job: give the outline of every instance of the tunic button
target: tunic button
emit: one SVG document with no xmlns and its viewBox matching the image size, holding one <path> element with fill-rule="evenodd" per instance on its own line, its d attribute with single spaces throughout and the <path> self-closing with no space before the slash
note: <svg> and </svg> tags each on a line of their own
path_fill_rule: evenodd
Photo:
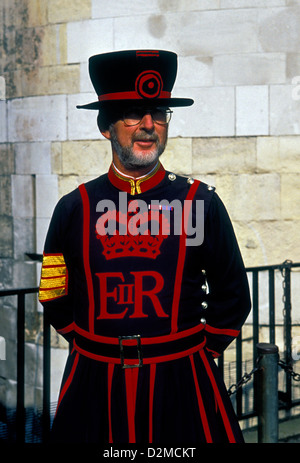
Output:
<svg viewBox="0 0 300 463">
<path fill-rule="evenodd" d="M 174 181 L 176 179 L 176 175 L 174 173 L 170 173 L 168 176 L 169 180 Z"/>
<path fill-rule="evenodd" d="M 206 272 L 203 268 L 202 273 L 204 275 L 206 275 Z"/>
<path fill-rule="evenodd" d="M 205 293 L 207 291 L 207 287 L 204 283 L 201 288 Z"/>
<path fill-rule="evenodd" d="M 187 183 L 192 184 L 194 183 L 194 179 L 190 177 L 187 179 Z"/>
<path fill-rule="evenodd" d="M 205 318 L 201 318 L 200 321 L 202 324 L 206 324 L 206 319 Z"/>
<path fill-rule="evenodd" d="M 201 304 L 201 305 L 203 309 L 207 309 L 208 305 L 206 301 L 203 301 Z"/>
<path fill-rule="evenodd" d="M 210 191 L 214 189 L 213 186 L 209 186 L 206 188 Z"/>
</svg>

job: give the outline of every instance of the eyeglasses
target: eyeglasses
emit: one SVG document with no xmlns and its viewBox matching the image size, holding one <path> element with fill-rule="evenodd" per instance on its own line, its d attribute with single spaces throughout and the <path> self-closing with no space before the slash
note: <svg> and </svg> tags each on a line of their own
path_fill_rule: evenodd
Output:
<svg viewBox="0 0 300 463">
<path fill-rule="evenodd" d="M 124 112 L 123 117 L 124 124 L 127 126 L 133 126 L 138 125 L 146 114 L 150 114 L 154 122 L 160 125 L 168 125 L 171 119 L 172 111 L 168 108 L 154 108 L 150 109 L 140 108 L 130 108 Z"/>
</svg>

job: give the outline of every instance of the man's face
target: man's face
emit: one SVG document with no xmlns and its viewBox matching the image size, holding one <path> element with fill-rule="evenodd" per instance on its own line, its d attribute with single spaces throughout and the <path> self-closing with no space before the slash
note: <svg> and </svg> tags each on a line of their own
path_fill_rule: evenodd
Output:
<svg viewBox="0 0 300 463">
<path fill-rule="evenodd" d="M 128 170 L 138 170 L 144 168 L 150 167 L 156 163 L 159 157 L 163 152 L 166 146 L 168 129 L 168 124 L 164 122 L 163 116 L 165 111 L 161 115 L 157 110 L 135 109 L 129 109 L 126 113 L 124 118 L 118 120 L 110 126 L 109 131 L 103 135 L 111 140 L 114 159 L 117 157 L 123 166 Z"/>
</svg>

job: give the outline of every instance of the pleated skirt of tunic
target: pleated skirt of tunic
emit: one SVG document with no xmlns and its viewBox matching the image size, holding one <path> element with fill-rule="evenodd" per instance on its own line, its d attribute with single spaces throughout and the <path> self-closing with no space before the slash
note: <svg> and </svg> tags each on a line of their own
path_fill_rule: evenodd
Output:
<svg viewBox="0 0 300 463">
<path fill-rule="evenodd" d="M 145 365 L 139 368 L 123 368 L 119 365 L 97 361 L 87 357 L 73 349 L 68 358 L 64 374 L 56 412 L 51 432 L 51 442 L 62 442 L 106 444 L 110 443 L 121 444 L 131 443 L 144 444 L 189 444 L 212 443 L 243 443 L 243 437 L 229 397 L 217 366 L 210 353 L 204 349 L 180 359 L 155 364 Z"/>
</svg>

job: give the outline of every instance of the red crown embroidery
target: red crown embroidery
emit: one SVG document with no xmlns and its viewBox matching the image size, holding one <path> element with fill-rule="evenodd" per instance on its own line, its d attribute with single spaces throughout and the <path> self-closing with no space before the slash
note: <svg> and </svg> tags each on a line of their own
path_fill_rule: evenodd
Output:
<svg viewBox="0 0 300 463">
<path fill-rule="evenodd" d="M 102 233 L 100 234 L 96 230 L 96 237 L 101 241 L 103 248 L 103 254 L 107 260 L 123 257 L 142 257 L 154 259 L 160 254 L 160 247 L 162 243 L 168 236 L 170 229 L 170 225 L 166 217 L 161 214 L 154 218 L 150 219 L 157 222 L 159 233 L 152 236 L 148 226 L 142 234 L 132 234 L 133 228 L 130 222 L 131 217 L 129 217 L 122 213 L 116 211 L 116 214 L 112 213 L 106 213 L 106 224 L 111 218 L 116 218 L 116 224 L 119 223 L 127 226 L 128 231 L 126 235 L 120 233 L 117 226 L 112 235 Z M 140 224 L 144 224 L 148 222 L 148 214 L 144 213 L 139 215 Z M 165 234 L 161 234 L 163 230 Z"/>
</svg>

